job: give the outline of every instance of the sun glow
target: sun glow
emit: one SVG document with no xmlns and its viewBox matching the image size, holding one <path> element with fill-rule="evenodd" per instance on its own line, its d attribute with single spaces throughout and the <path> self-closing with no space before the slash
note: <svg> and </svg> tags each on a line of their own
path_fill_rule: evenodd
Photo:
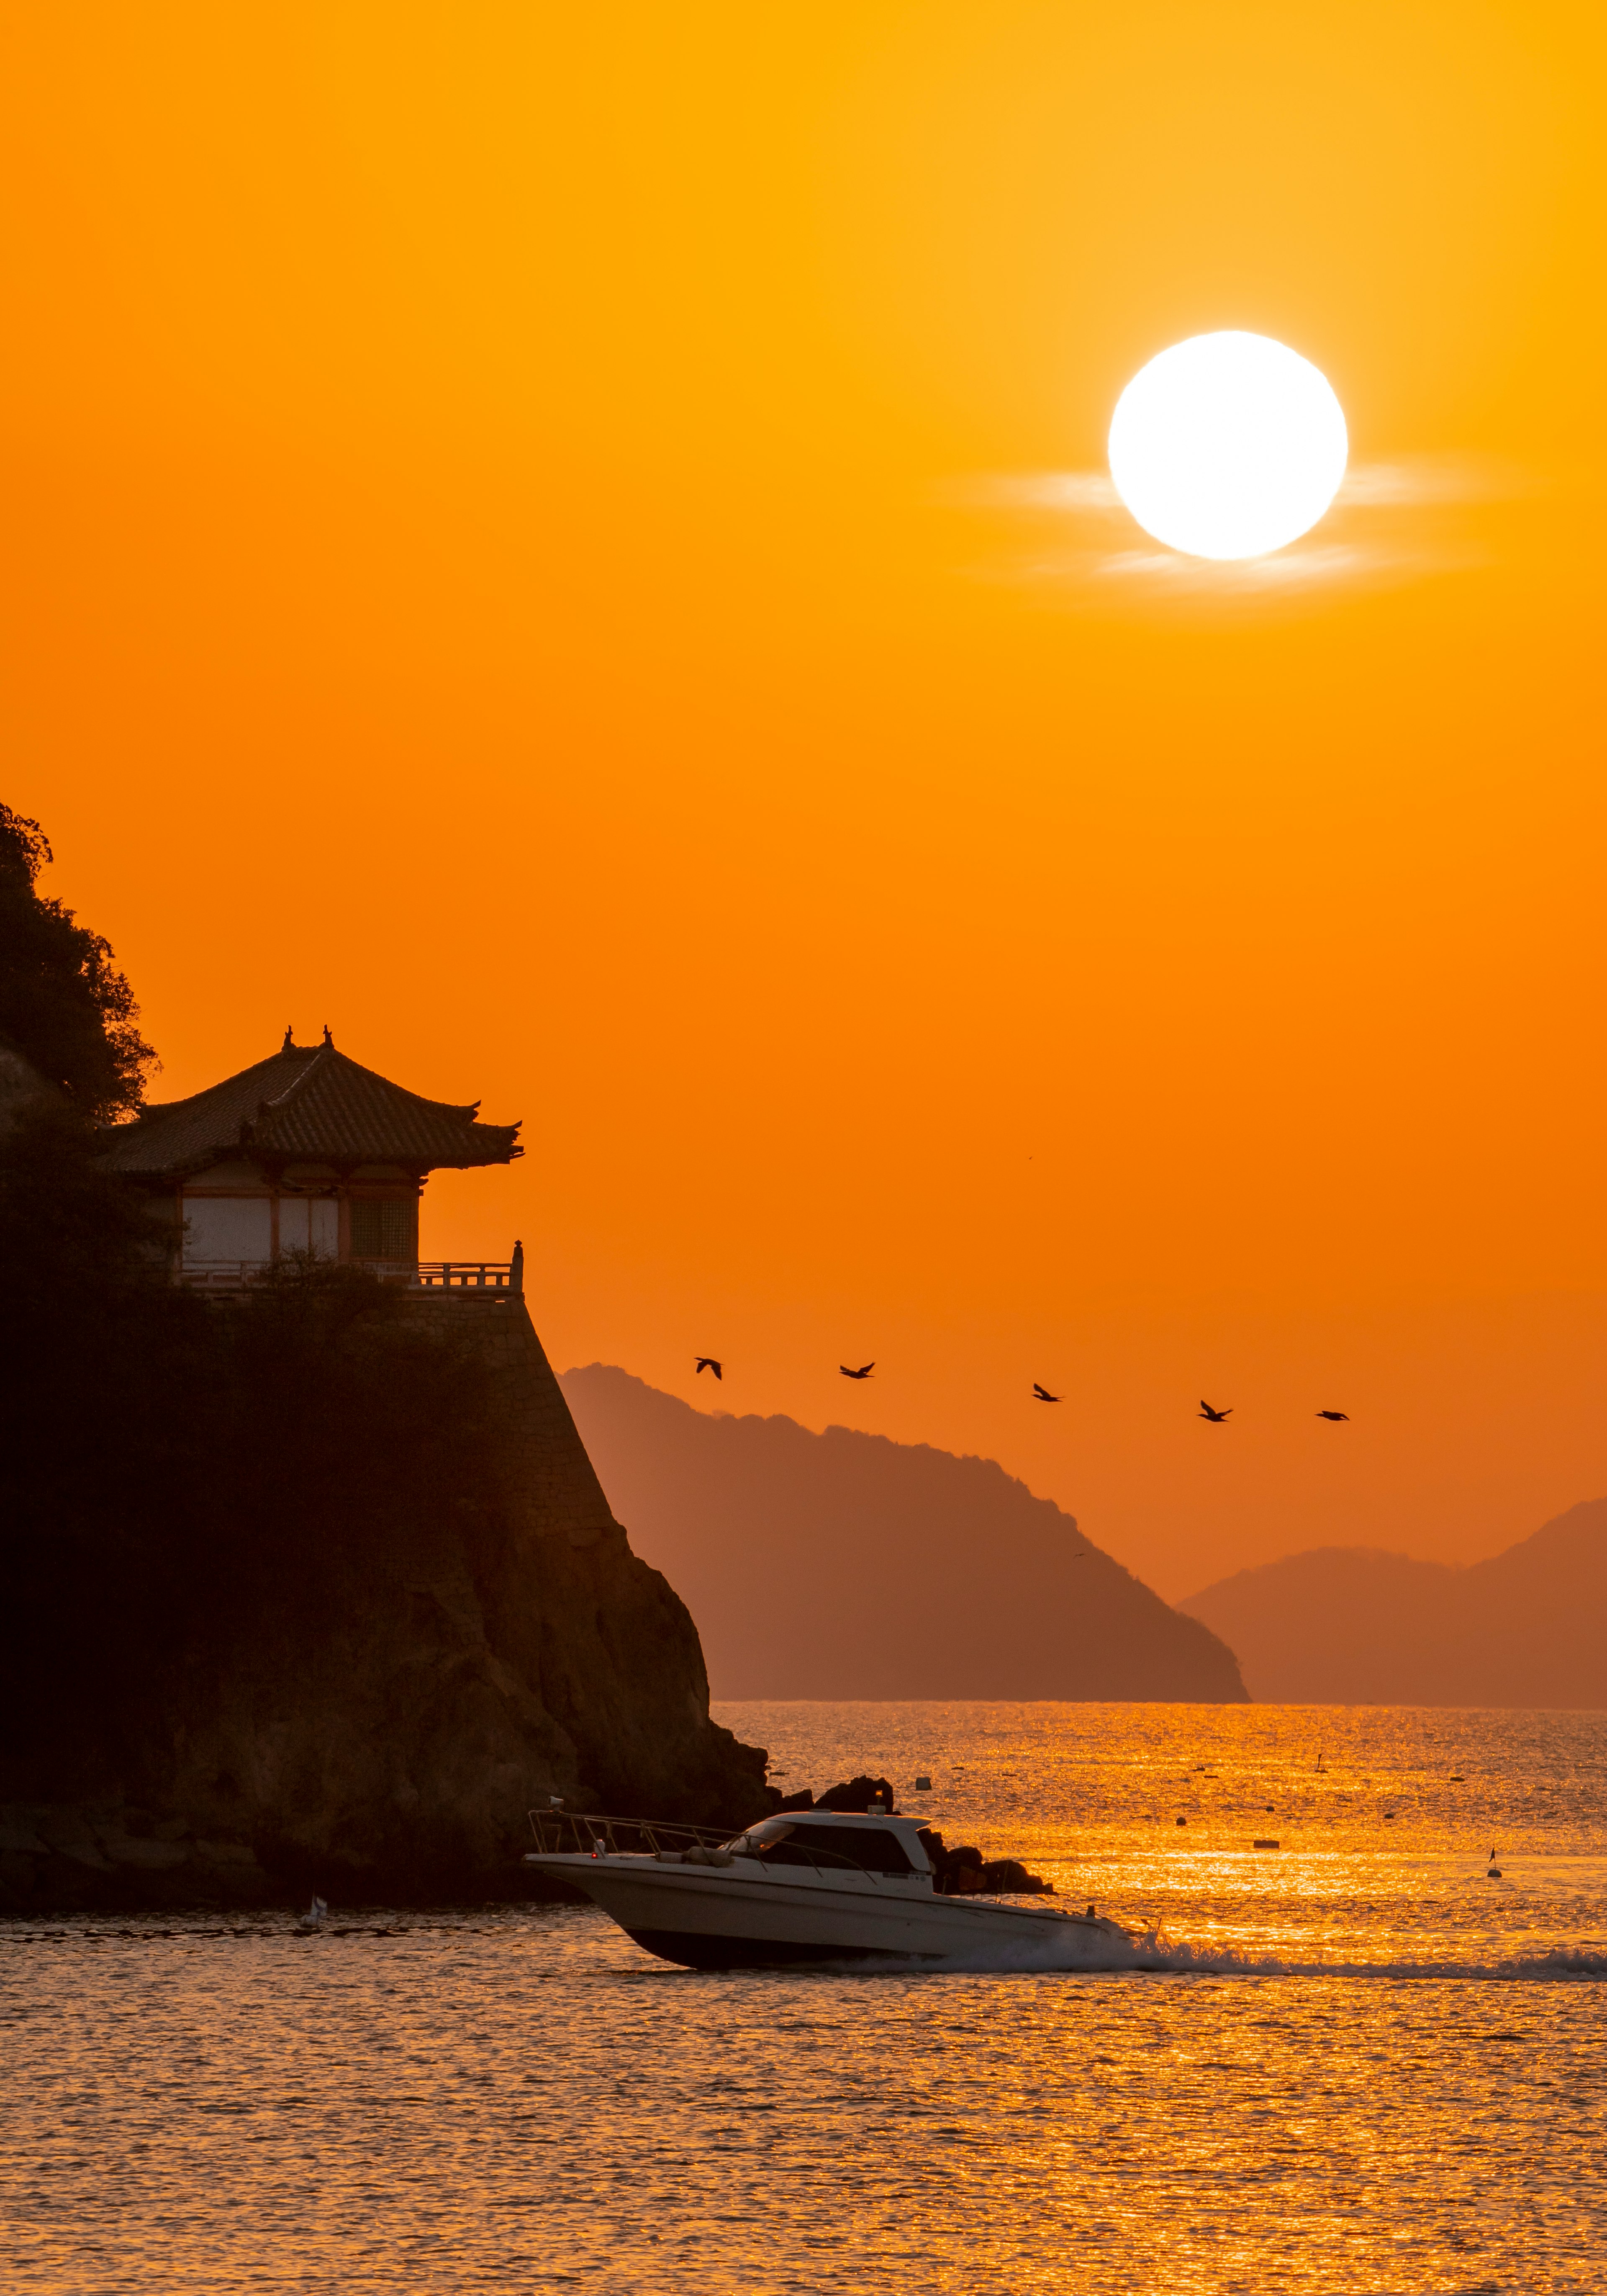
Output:
<svg viewBox="0 0 1607 2296">
<path fill-rule="evenodd" d="M 1132 379 L 1117 405 L 1108 440 L 1111 474 L 1126 506 L 1146 532 L 1181 553 L 1217 560 L 1243 559 L 1278 550 L 1308 530 L 1326 512 L 1344 474 L 1349 443 L 1343 413 L 1330 384 L 1316 366 L 1285 346 L 1260 335 L 1227 330 L 1189 339 L 1156 356 Z"/>
</svg>

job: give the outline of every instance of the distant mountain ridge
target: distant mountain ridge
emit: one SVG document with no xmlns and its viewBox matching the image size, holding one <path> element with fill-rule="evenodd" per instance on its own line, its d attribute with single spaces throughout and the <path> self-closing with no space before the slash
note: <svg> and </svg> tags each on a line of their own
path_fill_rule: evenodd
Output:
<svg viewBox="0 0 1607 2296">
<path fill-rule="evenodd" d="M 1329 1547 L 1300 1553 L 1210 1585 L 1177 1606 L 1223 1636 L 1237 1652 L 1252 1697 L 1271 1702 L 1607 1709 L 1607 1498 L 1580 1504 L 1496 1557 L 1464 1568 L 1420 1561 L 1376 1549 Z"/>
<path fill-rule="evenodd" d="M 1200 1622 L 1185 1618 L 1081 1535 L 1073 1518 L 990 1462 L 833 1426 L 818 1434 L 783 1416 L 708 1414 L 613 1366 L 595 1365 L 565 1373 L 560 1382 L 616 1517 L 627 1525 L 635 1551 L 667 1575 L 691 1611 L 701 1636 L 713 1696 L 725 1699 L 1056 1699 L 1243 1702 L 1246 1694 L 1233 1652 Z"/>
</svg>

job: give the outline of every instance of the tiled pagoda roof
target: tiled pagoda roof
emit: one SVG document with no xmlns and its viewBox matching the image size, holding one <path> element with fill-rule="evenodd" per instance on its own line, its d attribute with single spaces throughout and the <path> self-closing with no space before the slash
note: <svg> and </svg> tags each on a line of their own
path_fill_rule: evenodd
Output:
<svg viewBox="0 0 1607 2296">
<path fill-rule="evenodd" d="M 180 1177 L 240 1152 L 274 1161 L 353 1164 L 395 1163 L 417 1168 L 463 1168 L 508 1162 L 523 1152 L 515 1141 L 520 1125 L 496 1126 L 477 1121 L 477 1103 L 460 1106 L 422 1098 L 349 1059 L 328 1040 L 316 1047 L 295 1046 L 288 1036 L 279 1053 L 187 1099 L 154 1106 L 129 1123 L 109 1128 L 100 1163 L 129 1177 Z"/>
</svg>

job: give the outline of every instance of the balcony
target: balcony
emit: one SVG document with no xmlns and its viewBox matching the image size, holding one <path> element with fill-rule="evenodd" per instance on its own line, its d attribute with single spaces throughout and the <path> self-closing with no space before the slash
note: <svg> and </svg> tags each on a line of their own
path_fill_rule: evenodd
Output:
<svg viewBox="0 0 1607 2296">
<path fill-rule="evenodd" d="M 458 1261 L 356 1260 L 347 1263 L 373 1275 L 382 1283 L 422 1297 L 466 1292 L 521 1295 L 523 1287 L 523 1253 L 517 1242 L 510 1262 Z M 174 1279 L 184 1287 L 209 1292 L 240 1292 L 262 1281 L 275 1263 L 254 1259 L 187 1259 Z"/>
<path fill-rule="evenodd" d="M 518 1293 L 522 1292 L 522 1252 L 516 1246 L 514 1258 L 508 1263 L 469 1262 L 419 1262 L 399 1268 L 394 1279 L 388 1269 L 382 1272 L 382 1280 L 403 1280 L 409 1290 L 430 1292 L 476 1290 L 496 1290 Z"/>
</svg>

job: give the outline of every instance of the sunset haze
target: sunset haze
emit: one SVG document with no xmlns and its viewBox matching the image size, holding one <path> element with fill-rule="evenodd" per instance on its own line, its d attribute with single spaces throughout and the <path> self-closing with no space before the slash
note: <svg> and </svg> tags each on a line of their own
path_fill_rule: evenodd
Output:
<svg viewBox="0 0 1607 2296">
<path fill-rule="evenodd" d="M 1607 1489 L 1602 774 L 1603 23 L 1595 11 L 1539 5 L 971 7 L 868 4 L 808 10 L 105 9 L 14 15 L 4 76 L 6 799 L 53 840 L 44 886 L 111 939 L 164 1063 L 152 1096 L 184 1096 L 318 1032 L 381 1074 L 523 1129 L 521 1162 L 430 1182 L 425 1253 L 501 1259 L 523 1238 L 531 1314 L 555 1368 L 605 1361 L 692 1402 L 994 1457 L 1168 1600 L 1297 1550 L 1359 1545 L 1471 1563 Z M 1248 570 L 1168 554 L 1109 500 L 1104 441 L 1121 390 L 1158 351 L 1218 328 L 1268 334 L 1320 369 L 1345 411 L 1350 475 L 1311 534 Z"/>
</svg>

